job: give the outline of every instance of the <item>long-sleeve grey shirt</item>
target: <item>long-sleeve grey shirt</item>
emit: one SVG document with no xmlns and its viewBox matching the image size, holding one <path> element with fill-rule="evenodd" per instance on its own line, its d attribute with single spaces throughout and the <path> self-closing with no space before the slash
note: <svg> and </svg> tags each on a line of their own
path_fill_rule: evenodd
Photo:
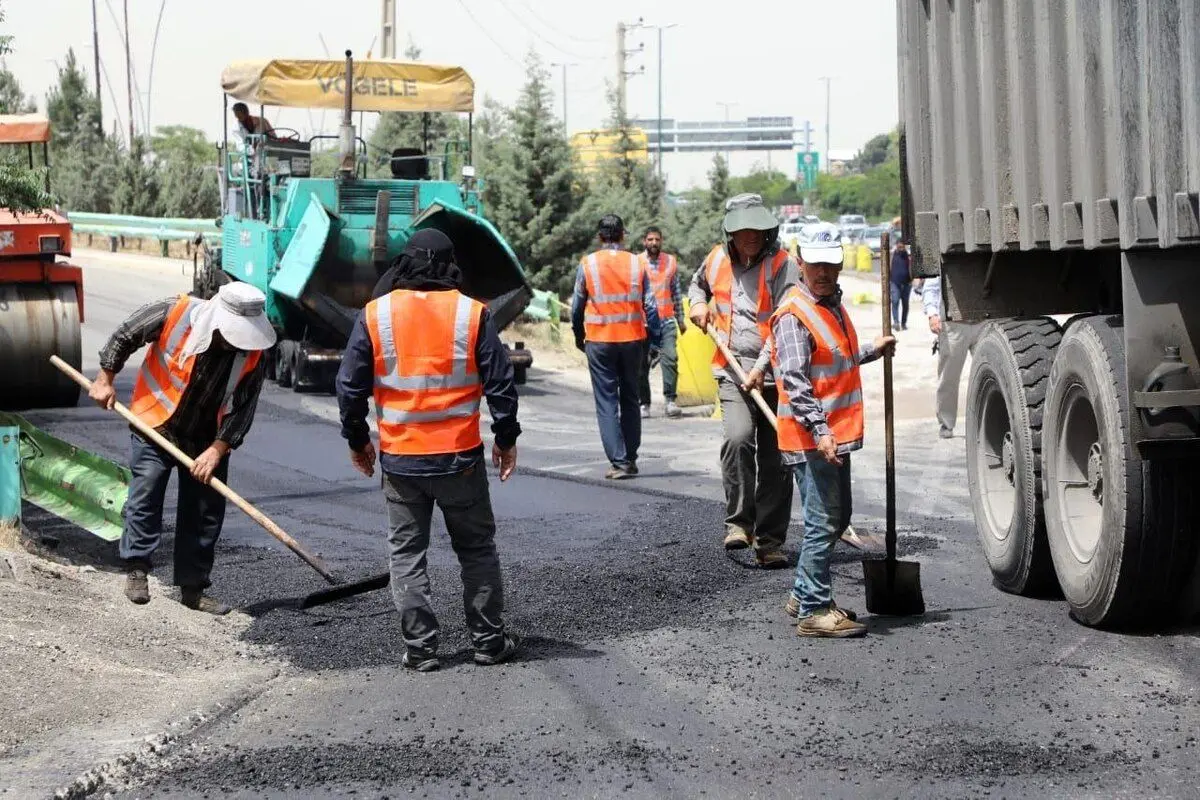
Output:
<svg viewBox="0 0 1200 800">
<path fill-rule="evenodd" d="M 771 247 L 750 266 L 740 265 L 740 259 L 730 258 L 733 264 L 732 311 L 730 348 L 744 370 L 757 368 L 766 376 L 767 382 L 772 382 L 770 362 L 771 356 L 769 339 L 765 342 L 758 328 L 758 313 L 760 276 L 766 258 L 773 257 L 776 249 Z M 772 297 L 772 309 L 777 308 L 783 301 L 789 289 L 799 283 L 799 268 L 794 259 L 789 256 L 785 264 L 767 284 Z M 694 273 L 688 292 L 689 302 L 693 305 L 711 302 L 713 294 L 708 281 L 707 271 L 703 264 Z M 714 368 L 714 373 L 720 378 L 728 377 L 723 369 Z"/>
<path fill-rule="evenodd" d="M 571 315 L 573 332 L 577 342 L 584 341 L 586 336 L 585 324 L 586 308 L 589 295 L 586 284 L 584 266 L 582 262 L 578 267 L 572 300 Z M 643 275 L 642 290 L 643 304 L 648 340 L 657 347 L 662 341 L 662 324 L 657 309 L 657 303 L 648 275 Z M 620 247 L 613 245 L 608 248 L 615 252 L 620 252 Z"/>
<path fill-rule="evenodd" d="M 813 335 L 794 314 L 783 314 L 774 322 L 773 333 L 778 354 L 780 384 L 787 397 L 793 417 L 817 439 L 831 433 L 822 404 L 814 395 L 811 377 L 811 358 L 816 345 Z M 832 296 L 817 298 L 802 283 L 800 290 L 831 311 L 846 331 L 846 324 L 841 303 L 842 294 L 840 288 Z M 880 357 L 873 342 L 860 343 L 857 361 L 861 366 Z M 807 462 L 815 450 L 803 451 L 781 451 L 782 461 L 788 465 Z M 838 446 L 838 453 L 846 453 L 858 448 L 862 443 L 845 443 Z"/>
</svg>

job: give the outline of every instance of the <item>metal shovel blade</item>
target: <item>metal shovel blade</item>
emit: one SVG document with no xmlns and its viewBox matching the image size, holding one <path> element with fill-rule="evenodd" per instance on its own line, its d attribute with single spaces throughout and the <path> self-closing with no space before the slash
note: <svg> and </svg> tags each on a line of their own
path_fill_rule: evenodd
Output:
<svg viewBox="0 0 1200 800">
<path fill-rule="evenodd" d="M 869 613 L 884 616 L 915 616 L 924 614 L 925 606 L 920 579 L 920 566 L 919 562 L 888 559 L 863 561 L 866 596 L 866 606 Z"/>
<path fill-rule="evenodd" d="M 355 582 L 340 584 L 336 586 L 314 592 L 300 599 L 298 603 L 299 608 L 306 609 L 387 587 L 390 581 L 390 571 Z"/>
</svg>

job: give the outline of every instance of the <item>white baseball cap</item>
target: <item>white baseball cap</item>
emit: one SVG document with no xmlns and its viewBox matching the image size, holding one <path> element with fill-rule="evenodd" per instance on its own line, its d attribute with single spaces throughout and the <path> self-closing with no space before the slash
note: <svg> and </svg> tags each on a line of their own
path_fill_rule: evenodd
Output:
<svg viewBox="0 0 1200 800">
<path fill-rule="evenodd" d="M 801 230 L 801 239 L 799 245 L 799 254 L 802 261 L 811 264 L 821 264 L 842 265 L 844 253 L 841 244 L 841 232 L 836 226 L 828 222 L 808 224 Z"/>
</svg>

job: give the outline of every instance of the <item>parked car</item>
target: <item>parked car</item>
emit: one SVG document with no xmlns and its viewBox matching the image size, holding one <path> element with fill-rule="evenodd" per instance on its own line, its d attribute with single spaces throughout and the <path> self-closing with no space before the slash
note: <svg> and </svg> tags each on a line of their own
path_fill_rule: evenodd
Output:
<svg viewBox="0 0 1200 800">
<path fill-rule="evenodd" d="M 838 217 L 837 225 L 847 239 L 852 238 L 853 234 L 868 227 L 867 222 L 864 216 L 859 214 L 843 214 Z"/>
<path fill-rule="evenodd" d="M 874 225 L 861 230 L 860 241 L 868 246 L 871 252 L 873 257 L 878 257 L 881 247 L 882 234 L 890 228 L 886 225 Z"/>
</svg>

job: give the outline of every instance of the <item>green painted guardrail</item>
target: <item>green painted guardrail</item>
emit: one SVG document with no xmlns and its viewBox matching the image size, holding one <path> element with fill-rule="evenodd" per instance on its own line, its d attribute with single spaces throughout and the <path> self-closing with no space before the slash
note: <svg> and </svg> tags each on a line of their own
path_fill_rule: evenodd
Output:
<svg viewBox="0 0 1200 800">
<path fill-rule="evenodd" d="M 199 234 L 209 246 L 220 242 L 222 233 L 215 219 L 160 218 L 88 212 L 70 212 L 68 216 L 77 242 L 80 235 L 106 237 L 111 251 L 115 252 L 123 239 L 152 239 L 160 243 L 162 257 L 168 256 L 168 244 L 173 241 L 194 241 Z"/>
</svg>

